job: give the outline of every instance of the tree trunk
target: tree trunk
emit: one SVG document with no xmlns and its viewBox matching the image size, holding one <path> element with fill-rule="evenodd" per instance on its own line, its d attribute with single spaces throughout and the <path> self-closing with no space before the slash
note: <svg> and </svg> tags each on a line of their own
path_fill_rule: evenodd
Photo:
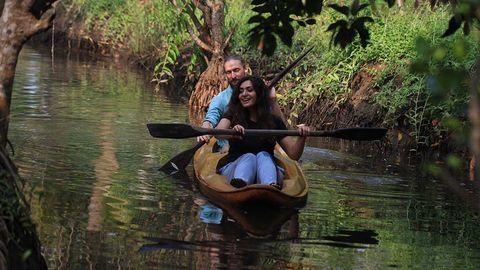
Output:
<svg viewBox="0 0 480 270">
<path fill-rule="evenodd" d="M 212 98 L 228 85 L 226 79 L 223 68 L 224 50 L 233 32 L 232 30 L 227 37 L 224 37 L 223 31 L 224 29 L 224 10 L 225 4 L 223 0 L 211 0 L 203 1 L 191 0 L 192 4 L 202 11 L 202 16 L 203 24 L 201 24 L 199 19 L 195 16 L 195 12 L 187 10 L 200 36 L 195 35 L 193 31 L 189 29 L 190 34 L 197 44 L 203 49 L 209 53 L 204 57 L 211 57 L 208 62 L 208 67 L 201 75 L 189 100 L 189 114 L 190 122 L 197 125 L 201 124 L 203 118 Z M 172 2 L 177 6 L 175 1 Z"/>
<path fill-rule="evenodd" d="M 3 29 L 0 33 L 0 145 L 4 147 L 6 146 L 8 127 L 10 115 L 10 106 L 13 82 L 18 56 L 23 44 L 26 40 L 23 36 L 23 32 L 19 27 L 18 22 L 13 18 L 14 14 L 8 14 L 6 11 L 0 18 L 0 29 Z"/>
<path fill-rule="evenodd" d="M 54 9 L 48 9 L 52 1 L 41 1 L 25 0 L 21 1 L 15 0 L 6 0 L 4 5 L 0 19 L 0 146 L 5 147 L 7 142 L 7 137 L 10 115 L 10 108 L 13 83 L 18 56 L 24 43 L 32 36 L 37 33 L 50 27 L 54 16 Z M 40 19 L 36 19 L 35 15 L 39 15 Z"/>
<path fill-rule="evenodd" d="M 1 13 L 0 20 L 0 162 L 0 172 L 2 184 L 2 191 L 15 188 L 17 176 L 17 171 L 5 151 L 10 117 L 10 109 L 13 83 L 18 56 L 24 43 L 35 34 L 50 27 L 55 13 L 51 5 L 56 0 L 0 0 Z M 47 265 L 41 254 L 39 241 L 32 227 L 24 228 L 29 216 L 29 209 L 22 209 L 23 216 L 15 216 L 11 219 L 4 219 L 3 213 L 0 213 L 0 269 L 46 269 Z M 28 207 L 22 196 L 22 192 L 17 190 L 15 198 L 7 198 L 20 205 Z M 28 250 L 32 253 L 28 258 L 21 258 Z M 15 239 L 10 239 L 11 235 L 15 235 Z"/>
<path fill-rule="evenodd" d="M 0 106 L 0 145 L 6 147 L 8 128 L 10 117 L 10 107 L 15 69 L 17 63 L 18 55 L 22 46 L 14 36 L 13 38 L 4 35 L 0 35 Z M 0 29 L 4 29 L 2 24 L 0 24 Z M 4 33 L 10 30 L 2 31 Z"/>
<path fill-rule="evenodd" d="M 470 179 L 480 180 L 479 176 L 480 152 L 480 56 L 477 60 L 473 70 L 473 74 L 471 78 L 471 83 L 470 87 L 471 97 L 469 109 L 469 116 L 472 126 L 470 144 L 473 157 L 471 162 L 471 166 L 472 166 Z"/>
<path fill-rule="evenodd" d="M 214 55 L 207 68 L 201 75 L 193 93 L 191 94 L 189 102 L 189 117 L 191 123 L 199 125 L 202 121 L 212 98 L 221 91 L 228 86 L 225 76 L 223 64 L 223 56 Z"/>
</svg>

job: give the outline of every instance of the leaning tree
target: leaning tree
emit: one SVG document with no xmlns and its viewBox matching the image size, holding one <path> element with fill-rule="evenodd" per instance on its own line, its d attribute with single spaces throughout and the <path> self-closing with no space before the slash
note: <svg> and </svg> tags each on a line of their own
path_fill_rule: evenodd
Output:
<svg viewBox="0 0 480 270">
<path fill-rule="evenodd" d="M 5 149 L 8 138 L 8 129 L 10 117 L 10 109 L 15 70 L 19 54 L 24 44 L 34 35 L 50 27 L 55 14 L 55 0 L 0 0 L 0 110 L 0 172 L 2 176 L 0 188 L 3 195 L 2 200 L 11 200 L 12 207 L 25 209 L 22 214 L 8 214 L 11 209 L 2 208 L 0 212 L 0 269 L 46 269 L 47 267 L 41 254 L 39 241 L 33 231 L 24 225 L 28 223 L 29 214 L 28 206 L 17 185 L 17 170 L 7 155 Z M 26 250 L 30 252 L 30 256 L 22 258 L 21 254 L 26 254 Z"/>
<path fill-rule="evenodd" d="M 0 146 L 5 147 L 7 142 L 7 137 L 10 115 L 10 109 L 13 83 L 18 56 L 23 46 L 31 37 L 37 33 L 47 29 L 51 26 L 55 11 L 53 4 L 57 0 L 5 0 L 3 4 L 3 10 L 0 19 Z"/>
</svg>

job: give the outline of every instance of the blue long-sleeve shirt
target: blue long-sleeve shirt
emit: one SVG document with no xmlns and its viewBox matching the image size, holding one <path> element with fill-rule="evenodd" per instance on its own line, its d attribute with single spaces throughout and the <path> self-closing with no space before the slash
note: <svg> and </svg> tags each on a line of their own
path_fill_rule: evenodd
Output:
<svg viewBox="0 0 480 270">
<path fill-rule="evenodd" d="M 213 98 L 211 102 L 208 110 L 205 116 L 204 121 L 210 122 L 215 129 L 222 117 L 226 111 L 232 95 L 233 91 L 232 87 L 229 84 L 229 86 Z M 218 140 L 218 145 L 222 148 L 225 144 L 229 144 L 227 140 Z"/>
</svg>

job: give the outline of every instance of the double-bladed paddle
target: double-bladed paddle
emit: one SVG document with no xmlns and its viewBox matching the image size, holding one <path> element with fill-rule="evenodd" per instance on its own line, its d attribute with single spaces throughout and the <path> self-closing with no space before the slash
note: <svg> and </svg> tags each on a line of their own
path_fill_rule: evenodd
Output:
<svg viewBox="0 0 480 270">
<path fill-rule="evenodd" d="M 173 173 L 176 171 L 184 170 L 184 168 L 188 165 L 194 154 L 199 148 L 205 144 L 205 142 L 199 142 L 192 148 L 182 152 L 164 164 L 160 169 L 161 170 L 168 173 Z M 291 63 L 283 70 L 279 73 L 269 82 L 268 87 L 271 88 L 275 86 L 284 76 L 304 58 L 313 48 L 313 46 L 297 58 Z M 152 130 L 150 129 L 150 125 L 156 125 L 154 124 L 146 124 L 149 128 L 150 133 L 153 137 L 157 137 L 152 134 Z M 171 138 L 181 138 L 179 137 L 168 137 Z"/>
<path fill-rule="evenodd" d="M 179 123 L 170 123 L 166 124 L 158 123 L 147 124 L 151 136 L 158 138 L 174 138 L 178 139 L 185 138 L 196 137 L 204 135 L 239 135 L 234 129 L 215 129 L 205 128 Z M 380 140 L 386 135 L 387 129 L 383 128 L 359 127 L 354 128 L 345 128 L 328 131 L 311 131 L 308 136 L 317 137 L 329 137 L 350 140 L 368 141 L 373 140 Z M 278 136 L 282 135 L 287 136 L 301 136 L 298 130 L 281 130 L 259 129 L 245 129 L 245 133 L 244 136 Z"/>
</svg>

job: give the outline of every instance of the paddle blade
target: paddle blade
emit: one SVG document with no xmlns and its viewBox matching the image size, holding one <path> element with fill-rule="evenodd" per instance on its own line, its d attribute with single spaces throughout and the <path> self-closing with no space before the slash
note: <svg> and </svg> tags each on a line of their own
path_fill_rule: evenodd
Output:
<svg viewBox="0 0 480 270">
<path fill-rule="evenodd" d="M 158 123 L 149 123 L 147 125 L 150 135 L 156 138 L 176 138 L 174 139 L 183 138 L 187 138 L 200 136 L 206 134 L 201 129 L 197 127 L 193 127 L 187 124 L 173 123 L 168 124 Z"/>
<path fill-rule="evenodd" d="M 385 137 L 386 133 L 387 133 L 387 129 L 383 128 L 371 128 L 365 127 L 367 128 L 350 128 L 338 129 L 332 132 L 329 137 L 333 137 L 342 139 L 351 140 L 367 141 L 374 140 L 379 140 Z"/>
<path fill-rule="evenodd" d="M 192 148 L 184 151 L 174 157 L 163 165 L 160 169 L 162 171 L 170 175 L 175 173 L 179 171 L 183 171 L 190 162 L 193 156 L 198 149 L 206 143 L 203 142 L 199 142 Z"/>
</svg>

